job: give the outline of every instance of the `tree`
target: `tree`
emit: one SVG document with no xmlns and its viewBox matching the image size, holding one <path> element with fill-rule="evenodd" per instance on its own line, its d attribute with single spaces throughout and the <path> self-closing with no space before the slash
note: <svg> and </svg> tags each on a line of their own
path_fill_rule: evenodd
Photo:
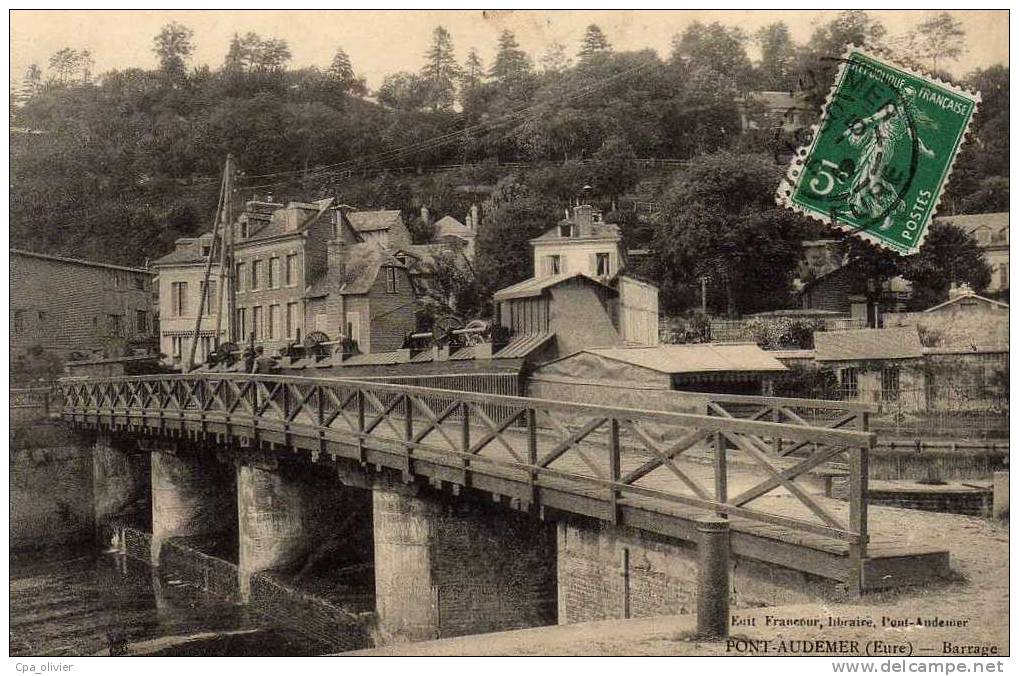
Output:
<svg viewBox="0 0 1019 676">
<path fill-rule="evenodd" d="M 796 88 L 795 73 L 795 47 L 792 41 L 788 26 L 784 23 L 778 22 L 766 26 L 758 30 L 754 37 L 761 50 L 761 61 L 758 67 L 758 82 L 761 87 L 769 90 L 790 91 Z"/>
<path fill-rule="evenodd" d="M 22 97 L 26 100 L 31 98 L 39 92 L 42 86 L 42 69 L 36 64 L 31 64 L 26 70 L 25 74 L 22 81 Z"/>
<path fill-rule="evenodd" d="M 92 71 L 95 65 L 94 58 L 89 50 L 81 50 L 78 55 L 78 69 L 81 75 L 81 82 L 85 84 L 91 83 L 92 79 Z"/>
<path fill-rule="evenodd" d="M 159 58 L 160 69 L 171 78 L 180 79 L 185 73 L 187 61 L 193 53 L 193 32 L 190 28 L 176 22 L 172 22 L 163 26 L 159 34 L 155 37 L 153 50 Z"/>
<path fill-rule="evenodd" d="M 456 83 L 461 75 L 461 70 L 455 59 L 452 40 L 448 31 L 442 25 L 434 28 L 432 44 L 426 55 L 426 62 L 421 75 L 427 89 L 428 105 L 434 110 L 440 110 L 447 111 L 452 109 L 456 93 Z"/>
<path fill-rule="evenodd" d="M 652 243 L 653 260 L 650 271 L 662 286 L 663 306 L 672 311 L 688 308 L 696 302 L 701 277 L 708 278 L 709 305 L 730 315 L 778 308 L 792 304 L 792 283 L 802 252 L 800 242 L 806 227 L 806 219 L 774 204 L 773 191 L 782 171 L 766 154 L 733 154 L 725 151 L 702 157 L 687 169 L 675 175 L 662 200 L 661 211 L 657 218 L 658 228 Z"/>
<path fill-rule="evenodd" d="M 838 64 L 848 45 L 852 44 L 863 47 L 879 44 L 886 33 L 884 26 L 861 10 L 848 10 L 842 12 L 833 20 L 818 27 L 801 53 L 799 68 L 799 80 L 800 88 L 806 91 L 811 103 L 818 107 L 823 103 L 832 83 Z"/>
<path fill-rule="evenodd" d="M 559 75 L 569 68 L 572 63 L 566 54 L 566 46 L 557 41 L 553 41 L 547 48 L 541 60 L 543 72 L 555 75 Z"/>
<path fill-rule="evenodd" d="M 403 72 L 386 75 L 376 94 L 377 98 L 380 103 L 395 109 L 410 110 L 418 110 L 425 107 L 428 102 L 428 93 L 427 84 L 419 75 Z"/>
<path fill-rule="evenodd" d="M 69 83 L 72 79 L 74 74 L 80 69 L 81 63 L 81 55 L 75 50 L 69 47 L 65 47 L 54 53 L 49 60 L 49 67 L 52 74 L 53 81 L 61 85 Z"/>
<path fill-rule="evenodd" d="M 945 11 L 923 21 L 908 34 L 909 51 L 923 63 L 933 70 L 937 70 L 940 62 L 956 60 L 968 51 L 965 39 L 966 35 L 961 23 Z"/>
<path fill-rule="evenodd" d="M 500 35 L 498 42 L 498 49 L 489 76 L 501 85 L 513 85 L 530 74 L 531 70 L 531 61 L 529 57 L 519 46 L 513 33 L 505 29 Z"/>
<path fill-rule="evenodd" d="M 469 51 L 462 70 L 461 80 L 463 89 L 470 89 L 480 84 L 485 75 L 485 71 L 483 63 L 476 49 L 472 46 Z"/>
<path fill-rule="evenodd" d="M 581 61 L 585 61 L 596 55 L 602 54 L 611 51 L 611 46 L 607 38 L 599 26 L 595 24 L 591 24 L 587 27 L 578 55 Z"/>
<path fill-rule="evenodd" d="M 541 197 L 525 196 L 503 203 L 497 207 L 479 231 L 476 246 L 477 269 L 483 291 L 483 297 L 488 298 L 497 290 L 531 277 L 532 269 L 530 240 L 554 226 L 556 214 L 555 204 Z"/>
<path fill-rule="evenodd" d="M 338 48 L 327 71 L 327 75 L 338 84 L 344 93 L 356 96 L 364 96 L 367 92 L 367 86 L 364 79 L 355 75 L 350 58 L 342 48 Z"/>
<path fill-rule="evenodd" d="M 745 50 L 746 34 L 739 28 L 725 26 L 717 22 L 706 25 L 699 22 L 692 22 L 682 34 L 673 38 L 672 60 L 673 64 L 684 66 L 686 72 L 709 70 L 714 72 L 738 90 L 745 91 L 749 83 L 752 66 Z"/>
<path fill-rule="evenodd" d="M 933 222 L 930 227 L 925 241 L 918 253 L 903 259 L 901 267 L 903 277 L 912 282 L 913 292 L 910 303 L 911 309 L 922 310 L 948 299 L 950 285 L 965 283 L 978 293 L 986 289 L 991 280 L 991 270 L 983 253 L 973 236 L 957 226 L 942 222 Z"/>
</svg>

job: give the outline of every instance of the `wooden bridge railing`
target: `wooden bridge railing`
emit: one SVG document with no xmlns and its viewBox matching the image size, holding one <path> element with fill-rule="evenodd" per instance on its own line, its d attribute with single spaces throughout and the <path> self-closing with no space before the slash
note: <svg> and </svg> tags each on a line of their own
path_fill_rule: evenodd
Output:
<svg viewBox="0 0 1019 676">
<path fill-rule="evenodd" d="M 643 410 L 362 381 L 248 374 L 193 374 L 146 376 L 62 381 L 65 419 L 78 423 L 166 434 L 202 434 L 245 443 L 268 442 L 395 467 L 410 477 L 419 466 L 440 467 L 460 485 L 471 485 L 474 476 L 485 475 L 509 482 L 519 500 L 529 505 L 549 504 L 550 495 L 560 496 L 555 506 L 576 505 L 575 511 L 616 523 L 629 506 L 683 518 L 710 513 L 846 542 L 857 576 L 867 545 L 867 459 L 875 440 L 874 434 L 835 427 L 815 427 L 793 418 L 793 423 L 743 419 L 726 414 L 722 401 L 713 416 Z M 796 479 L 837 458 L 849 456 L 849 505 L 812 496 Z M 731 452 L 746 455 L 765 478 L 742 476 L 735 496 L 729 493 Z M 752 503 L 777 492 L 794 497 L 794 509 L 779 509 Z M 712 459 L 695 463 L 681 456 L 692 448 Z"/>
</svg>

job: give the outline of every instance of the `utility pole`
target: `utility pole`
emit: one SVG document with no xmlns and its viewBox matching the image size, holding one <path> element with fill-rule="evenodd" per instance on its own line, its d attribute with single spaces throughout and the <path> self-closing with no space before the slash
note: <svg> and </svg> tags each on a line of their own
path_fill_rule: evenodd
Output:
<svg viewBox="0 0 1019 676">
<path fill-rule="evenodd" d="M 233 327 L 235 299 L 233 277 L 234 264 L 233 259 L 233 220 L 232 205 L 233 183 L 233 161 L 232 154 L 228 154 L 224 170 L 222 211 L 219 217 L 222 227 L 220 255 L 219 286 L 217 297 L 215 341 L 218 349 L 223 323 L 223 315 L 226 314 L 226 325 L 227 341 L 235 342 Z M 228 301 L 224 308 L 224 297 Z"/>
<path fill-rule="evenodd" d="M 196 352 L 201 330 L 202 317 L 205 311 L 208 292 L 208 285 L 210 277 L 213 259 L 216 251 L 217 235 L 219 235 L 225 196 L 226 181 L 224 177 L 215 214 L 210 249 L 207 259 L 203 278 L 199 288 L 199 302 L 194 331 L 189 351 L 185 372 L 189 372 L 194 369 Z"/>
<path fill-rule="evenodd" d="M 707 287 L 707 276 L 703 276 L 700 278 L 701 286 L 701 308 L 702 314 L 706 315 L 707 313 L 706 293 Z"/>
</svg>

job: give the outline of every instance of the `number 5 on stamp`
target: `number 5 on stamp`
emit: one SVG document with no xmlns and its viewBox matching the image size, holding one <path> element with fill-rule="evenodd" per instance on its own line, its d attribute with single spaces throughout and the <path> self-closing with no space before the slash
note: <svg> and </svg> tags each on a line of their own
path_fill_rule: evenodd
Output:
<svg viewBox="0 0 1019 676">
<path fill-rule="evenodd" d="M 778 203 L 906 256 L 920 249 L 980 97 L 941 81 L 889 63 L 858 48 L 850 46 L 843 58 L 811 143 L 799 149 L 777 193 Z"/>
</svg>

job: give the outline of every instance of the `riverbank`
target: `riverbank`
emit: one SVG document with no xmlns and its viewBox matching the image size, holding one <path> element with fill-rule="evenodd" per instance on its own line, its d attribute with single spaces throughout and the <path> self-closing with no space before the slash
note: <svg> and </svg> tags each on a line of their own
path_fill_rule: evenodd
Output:
<svg viewBox="0 0 1019 676">
<path fill-rule="evenodd" d="M 906 541 L 949 548 L 954 579 L 923 586 L 865 595 L 857 604 L 803 604 L 734 611 L 733 617 L 743 623 L 730 631 L 737 643 L 694 639 L 695 619 L 693 615 L 602 621 L 469 636 L 344 653 L 348 655 L 737 655 L 756 649 L 758 654 L 796 654 L 818 647 L 804 642 L 824 641 L 820 654 L 864 655 L 873 650 L 875 640 L 912 650 L 914 656 L 940 656 L 947 641 L 953 648 L 971 646 L 1001 655 L 1008 655 L 1008 524 L 979 518 L 888 508 L 873 508 L 873 519 L 895 519 Z M 918 619 L 938 626 L 916 625 Z"/>
</svg>

